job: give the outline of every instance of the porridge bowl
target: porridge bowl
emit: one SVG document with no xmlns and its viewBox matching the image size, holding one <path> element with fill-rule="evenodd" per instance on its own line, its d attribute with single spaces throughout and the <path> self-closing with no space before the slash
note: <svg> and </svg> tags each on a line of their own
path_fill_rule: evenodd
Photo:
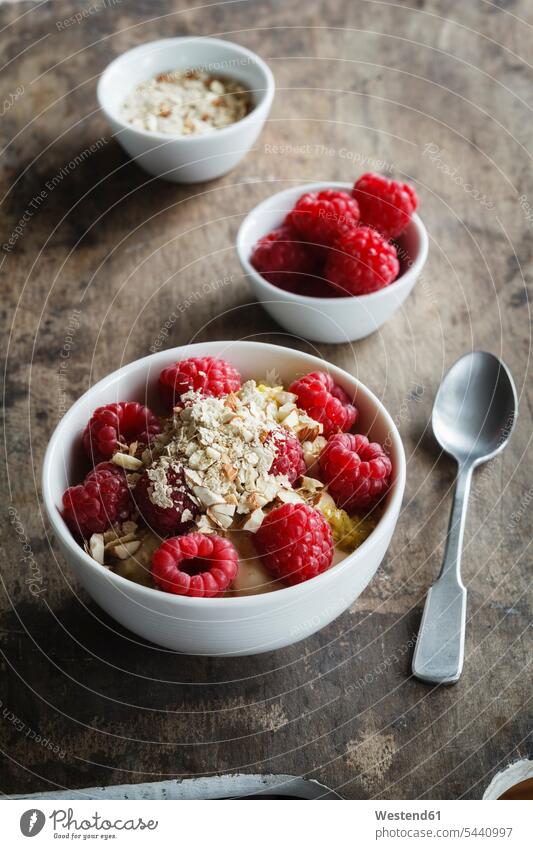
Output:
<svg viewBox="0 0 533 849">
<path fill-rule="evenodd" d="M 239 45 L 221 39 L 194 37 L 176 37 L 147 43 L 136 47 L 122 54 L 109 64 L 100 77 L 97 88 L 98 102 L 117 140 L 134 161 L 151 175 L 176 183 L 196 183 L 217 178 L 234 168 L 250 149 L 259 135 L 270 110 L 275 90 L 274 78 L 267 64 L 253 52 Z M 250 108 L 247 114 L 234 122 L 207 132 L 184 135 L 159 131 L 161 122 L 152 130 L 129 122 L 123 108 L 125 102 L 139 85 L 159 76 L 165 77 L 172 71 L 194 71 L 220 79 L 227 79 L 239 83 L 249 94 Z"/>
<path fill-rule="evenodd" d="M 67 412 L 54 431 L 45 456 L 42 483 L 44 503 L 59 548 L 79 581 L 97 604 L 119 623 L 144 639 L 181 653 L 216 656 L 251 655 L 288 646 L 318 631 L 350 607 L 371 580 L 386 553 L 398 519 L 405 485 L 406 465 L 402 442 L 393 420 L 377 397 L 361 382 L 343 370 L 309 354 L 259 342 L 229 341 L 196 344 L 159 352 L 124 366 L 90 388 Z M 263 380 L 267 372 L 276 374 L 285 386 L 306 373 L 324 371 L 354 399 L 359 411 L 358 430 L 386 446 L 392 465 L 392 477 L 375 527 L 358 548 L 322 573 L 304 582 L 260 594 L 206 598 L 177 595 L 137 583 L 97 563 L 72 535 L 60 512 L 64 490 L 80 480 L 83 429 L 95 408 L 122 400 L 136 400 L 158 411 L 157 383 L 160 371 L 180 359 L 209 356 L 223 358 L 239 370 L 243 379 Z"/>
</svg>

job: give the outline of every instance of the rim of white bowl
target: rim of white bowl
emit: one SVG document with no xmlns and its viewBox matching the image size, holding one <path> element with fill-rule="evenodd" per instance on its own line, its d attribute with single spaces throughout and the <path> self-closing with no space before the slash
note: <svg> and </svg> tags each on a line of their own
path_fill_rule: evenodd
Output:
<svg viewBox="0 0 533 849">
<path fill-rule="evenodd" d="M 533 759 L 523 758 L 512 762 L 508 764 L 494 775 L 483 795 L 483 800 L 498 800 L 500 796 L 520 783 L 533 777 Z"/>
<path fill-rule="evenodd" d="M 178 142 L 186 144 L 198 143 L 200 139 L 219 137 L 235 131 L 235 129 L 250 122 L 258 109 L 266 104 L 268 109 L 275 92 L 275 81 L 272 71 L 265 61 L 254 52 L 234 42 L 216 38 L 198 36 L 179 36 L 146 42 L 121 53 L 106 66 L 99 78 L 96 92 L 99 105 L 103 112 L 126 129 L 155 140 Z M 122 118 L 118 110 L 111 108 L 104 103 L 104 90 L 108 83 L 108 78 L 115 66 L 119 65 L 136 54 L 144 52 L 159 45 L 183 44 L 185 42 L 206 42 L 210 44 L 229 46 L 248 59 L 260 69 L 265 79 L 265 88 L 261 98 L 253 107 L 249 113 L 237 122 L 204 134 L 187 136 L 181 136 L 168 133 L 161 133 L 136 127 Z M 131 89 L 123 94 L 125 98 Z"/>
<path fill-rule="evenodd" d="M 334 375 L 354 384 L 357 390 L 364 392 L 379 414 L 384 418 L 398 459 L 399 468 L 395 469 L 395 479 L 387 494 L 382 514 L 375 528 L 361 545 L 342 560 L 311 580 L 268 593 L 234 597 L 212 598 L 199 598 L 172 594 L 136 583 L 109 570 L 105 570 L 105 578 L 121 588 L 135 588 L 139 595 L 149 599 L 162 594 L 171 603 L 193 606 L 210 604 L 214 610 L 221 605 L 249 606 L 267 606 L 272 603 L 272 596 L 282 593 L 287 602 L 312 589 L 318 591 L 322 585 L 330 581 L 343 570 L 354 567 L 354 561 L 363 557 L 373 538 L 384 532 L 385 517 L 401 507 L 406 478 L 406 458 L 400 434 L 391 416 L 383 404 L 367 386 L 343 369 L 316 356 L 280 346 L 252 341 L 221 340 L 213 342 L 191 344 L 157 352 L 138 359 L 112 372 L 92 386 L 70 407 L 52 433 L 44 458 L 42 473 L 42 492 L 46 511 L 53 530 L 62 540 L 68 549 L 90 569 L 100 573 L 105 568 L 96 562 L 77 542 L 66 525 L 52 496 L 50 482 L 53 471 L 53 459 L 61 439 L 66 422 L 91 394 L 113 382 L 117 381 L 131 369 L 142 363 L 151 363 L 158 360 L 170 362 L 187 351 L 189 356 L 194 356 L 195 349 L 202 349 L 204 356 L 219 353 L 222 345 L 254 347 L 265 351 L 288 350 L 293 354 L 301 355 L 310 366 L 326 367 Z"/>
<path fill-rule="evenodd" d="M 419 275 L 427 259 L 429 247 L 429 241 L 426 228 L 418 214 L 412 214 L 411 221 L 416 229 L 420 243 L 418 254 L 410 267 L 398 278 L 389 285 L 375 292 L 366 294 L 335 297 L 320 297 L 296 294 L 279 288 L 264 278 L 251 264 L 244 245 L 244 234 L 250 220 L 272 205 L 275 199 L 282 200 L 298 191 L 304 194 L 311 191 L 319 191 L 330 188 L 350 191 L 354 183 L 334 181 L 322 181 L 295 185 L 269 196 L 249 211 L 241 223 L 236 237 L 236 248 L 240 263 L 246 273 L 253 278 L 279 299 L 284 299 L 301 303 L 310 303 L 315 305 L 320 303 L 341 305 L 358 301 L 363 301 L 367 304 L 387 298 L 401 287 L 410 285 L 412 278 Z"/>
</svg>

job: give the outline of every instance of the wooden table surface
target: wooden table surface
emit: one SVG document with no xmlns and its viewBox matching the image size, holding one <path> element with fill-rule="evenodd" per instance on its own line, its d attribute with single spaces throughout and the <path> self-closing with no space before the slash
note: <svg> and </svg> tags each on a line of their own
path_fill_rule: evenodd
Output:
<svg viewBox="0 0 533 849">
<path fill-rule="evenodd" d="M 103 4 L 63 2 L 1 4 L 3 169 L 2 243 L 1 251 L 3 344 L 6 353 L 4 453 L 8 472 L 2 477 L 1 792 L 12 793 L 241 771 L 303 774 L 320 779 L 350 798 L 479 798 L 498 766 L 527 753 L 531 711 L 528 570 L 531 517 L 530 401 L 526 393 L 531 341 L 528 293 L 533 248 L 532 69 L 529 63 L 533 19 L 530 2 L 402 2 L 310 0 L 297 6 L 278 0 L 189 5 L 175 0 L 108 1 Z M 171 326 L 165 347 L 209 339 L 259 339 L 311 350 L 356 374 L 382 398 L 401 430 L 408 459 L 408 483 L 398 528 L 379 574 L 351 609 L 317 635 L 284 651 L 243 659 L 201 659 L 176 655 L 143 642 L 114 624 L 80 589 L 58 551 L 41 509 L 39 475 L 48 438 L 65 409 L 98 378 L 151 350 L 166 320 L 189 297 L 190 303 Z M 241 217 L 262 198 L 295 182 L 352 179 L 369 169 L 414 181 L 430 237 L 430 257 L 423 277 L 401 311 L 376 334 L 354 345 L 315 345 L 287 338 L 252 298 L 235 256 L 234 239 Z M 94 85 L 105 65 L 123 50 L 151 39 L 178 34 L 222 35 L 258 51 L 273 69 L 278 88 L 270 118 L 252 153 L 230 175 L 209 184 L 186 187 L 151 180 L 126 159 L 97 108 Z M 464 675 L 454 688 L 431 688 L 410 678 L 410 661 L 425 592 L 439 570 L 454 477 L 453 462 L 439 455 L 426 429 L 434 395 L 443 373 L 459 355 L 476 347 L 504 357 L 516 380 L 522 408 L 517 428 L 505 453 L 475 475 L 464 550 L 464 576 L 470 593 Z"/>
</svg>

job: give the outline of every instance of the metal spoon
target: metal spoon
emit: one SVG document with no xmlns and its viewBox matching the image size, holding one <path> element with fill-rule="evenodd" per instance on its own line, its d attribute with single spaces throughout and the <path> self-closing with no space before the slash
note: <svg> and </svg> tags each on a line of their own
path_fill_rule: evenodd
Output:
<svg viewBox="0 0 533 849">
<path fill-rule="evenodd" d="M 458 681 L 463 667 L 466 611 L 466 589 L 461 580 L 460 565 L 468 497 L 473 469 L 494 457 L 503 450 L 511 434 L 518 411 L 518 402 L 513 380 L 505 364 L 494 355 L 486 352 L 477 351 L 464 356 L 455 363 L 443 379 L 435 399 L 432 416 L 432 425 L 435 436 L 441 447 L 457 461 L 458 469 L 455 493 L 447 536 L 443 563 L 440 575 L 429 591 L 426 600 L 412 664 L 412 673 L 424 682 L 451 684 Z"/>
</svg>

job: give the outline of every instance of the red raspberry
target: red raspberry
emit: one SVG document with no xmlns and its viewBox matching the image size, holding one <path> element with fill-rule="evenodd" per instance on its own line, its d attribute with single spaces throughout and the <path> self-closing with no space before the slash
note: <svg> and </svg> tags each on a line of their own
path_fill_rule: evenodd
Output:
<svg viewBox="0 0 533 849">
<path fill-rule="evenodd" d="M 291 293 L 305 297 L 322 298 L 333 298 L 342 297 L 343 293 L 339 291 L 336 287 L 331 286 L 321 275 L 323 274 L 323 263 L 321 262 L 314 275 L 288 275 L 288 280 L 282 283 L 274 283 L 278 288 Z"/>
<path fill-rule="evenodd" d="M 89 473 L 82 484 L 68 488 L 63 495 L 63 518 L 74 535 L 88 538 L 94 533 L 102 533 L 115 523 L 129 519 L 133 512 L 133 505 L 125 474 L 122 469 L 111 463 L 101 462 Z"/>
<path fill-rule="evenodd" d="M 325 571 L 331 566 L 334 550 L 332 536 L 328 522 L 320 512 L 305 504 L 296 504 L 286 503 L 272 510 L 265 518 L 255 537 L 257 549 L 266 567 L 274 578 L 279 579 L 290 585 L 303 582 Z"/>
<path fill-rule="evenodd" d="M 357 421 L 358 411 L 342 388 L 334 382 L 330 375 L 324 372 L 313 372 L 293 382 L 289 390 L 297 395 L 299 407 L 306 411 L 309 416 L 323 425 L 323 435 L 327 437 L 333 433 L 340 431 L 349 431 Z"/>
<path fill-rule="evenodd" d="M 303 451 L 300 443 L 297 437 L 289 431 L 281 429 L 272 432 L 266 442 L 276 449 L 276 456 L 270 468 L 270 474 L 275 475 L 286 475 L 292 485 L 301 475 L 306 473 L 306 466 Z"/>
<path fill-rule="evenodd" d="M 292 227 L 284 225 L 263 237 L 256 243 L 250 259 L 251 265 L 269 282 L 277 287 L 291 291 L 305 290 L 306 282 L 313 280 L 312 275 L 317 273 L 317 259 L 310 247 L 302 242 L 302 237 Z"/>
<path fill-rule="evenodd" d="M 360 227 L 354 231 L 341 235 L 335 244 L 335 248 L 330 251 L 327 259 L 324 273 L 327 280 L 346 295 L 364 295 L 386 287 L 396 279 L 400 268 L 395 247 L 379 233 L 371 227 Z"/>
<path fill-rule="evenodd" d="M 152 575 L 157 586 L 162 590 L 179 595 L 211 598 L 224 592 L 235 578 L 238 570 L 238 552 L 230 541 L 213 534 L 206 535 L 196 532 L 187 535 L 166 540 L 154 554 L 152 558 Z"/>
<path fill-rule="evenodd" d="M 338 507 L 351 511 L 370 508 L 376 504 L 388 488 L 392 469 L 391 460 L 379 443 L 370 443 L 366 436 L 343 433 L 332 436 L 320 457 L 319 462 L 324 482 L 327 484 L 328 490 Z"/>
<path fill-rule="evenodd" d="M 162 536 L 167 536 L 186 530 L 187 522 L 198 513 L 198 506 L 190 499 L 188 489 L 185 483 L 183 468 L 179 466 L 168 466 L 165 470 L 166 482 L 173 488 L 169 495 L 173 503 L 173 507 L 162 507 L 152 502 L 150 495 L 153 491 L 153 483 L 146 470 L 137 482 L 134 492 L 134 497 L 138 510 L 149 527 Z M 182 515 L 187 508 L 192 515 L 183 521 Z"/>
<path fill-rule="evenodd" d="M 238 371 L 229 363 L 224 360 L 208 356 L 201 358 L 191 358 L 177 362 L 161 371 L 159 379 L 160 396 L 169 409 L 179 402 L 181 395 L 191 390 L 200 392 L 204 395 L 218 397 L 232 392 L 237 392 L 241 386 L 241 377 Z"/>
<path fill-rule="evenodd" d="M 300 282 L 291 290 L 295 293 L 306 297 L 323 298 L 333 298 L 342 297 L 343 293 L 339 291 L 336 287 L 331 286 L 328 282 L 319 276 L 311 277 L 302 277 Z"/>
<path fill-rule="evenodd" d="M 368 173 L 361 176 L 355 183 L 352 194 L 359 204 L 362 223 L 376 229 L 385 237 L 389 239 L 399 236 L 407 226 L 418 204 L 418 199 L 414 190 L 411 186 L 394 181 L 374 173 Z"/>
<path fill-rule="evenodd" d="M 90 459 L 95 463 L 111 457 L 119 448 L 119 443 L 126 445 L 136 441 L 145 444 L 149 444 L 155 435 L 159 433 L 161 428 L 157 417 L 146 407 L 137 402 L 120 402 L 105 405 L 98 408 L 94 411 L 83 433 L 83 442 L 85 450 Z"/>
<path fill-rule="evenodd" d="M 341 233 L 350 231 L 357 227 L 360 218 L 359 207 L 356 200 L 346 192 L 334 190 L 326 190 L 319 192 L 311 192 L 303 195 L 298 201 L 286 219 L 303 238 L 316 245 L 331 247 Z"/>
</svg>

